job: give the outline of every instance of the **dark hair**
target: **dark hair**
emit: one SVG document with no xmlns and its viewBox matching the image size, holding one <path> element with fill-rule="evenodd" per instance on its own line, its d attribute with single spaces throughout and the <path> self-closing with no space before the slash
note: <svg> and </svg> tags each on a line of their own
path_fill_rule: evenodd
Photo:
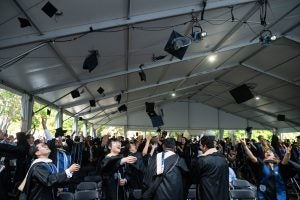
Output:
<svg viewBox="0 0 300 200">
<path fill-rule="evenodd" d="M 30 138 L 34 136 L 31 134 L 27 134 L 26 136 L 26 140 L 30 139 Z"/>
<path fill-rule="evenodd" d="M 171 149 L 175 147 L 176 143 L 175 139 L 173 138 L 167 138 L 165 139 L 163 145 L 164 143 L 164 148 L 170 148 Z"/>
<path fill-rule="evenodd" d="M 17 134 L 16 132 L 17 144 L 18 145 L 22 145 L 27 144 L 27 142 L 26 133 L 24 132 L 18 132 Z"/>
<path fill-rule="evenodd" d="M 79 136 L 75 136 L 74 139 L 75 142 L 80 142 L 80 137 Z"/>
<path fill-rule="evenodd" d="M 29 151 L 29 155 L 33 158 L 37 158 L 36 154 L 35 154 L 38 150 L 37 146 L 35 145 L 34 145 L 30 147 Z"/>
<path fill-rule="evenodd" d="M 207 146 L 207 148 L 214 148 L 214 146 L 215 136 L 203 136 L 200 140 L 201 145 L 203 146 Z"/>
<path fill-rule="evenodd" d="M 111 148 L 112 144 L 112 142 L 120 142 L 121 143 L 118 139 L 114 138 L 110 139 L 109 139 L 107 143 L 109 145 L 107 146 Z"/>
</svg>

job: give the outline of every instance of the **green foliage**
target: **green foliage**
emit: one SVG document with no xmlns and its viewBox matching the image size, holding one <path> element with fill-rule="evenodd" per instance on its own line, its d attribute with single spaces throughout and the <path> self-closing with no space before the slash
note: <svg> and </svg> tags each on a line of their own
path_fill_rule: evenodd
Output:
<svg viewBox="0 0 300 200">
<path fill-rule="evenodd" d="M 0 128 L 8 130 L 9 133 L 13 132 L 14 133 L 18 131 L 20 131 L 21 123 L 21 119 L 22 113 L 21 115 L 22 110 L 21 101 L 21 96 L 20 96 L 9 91 L 8 90 L 0 89 L 0 122 L 1 126 Z"/>
<path fill-rule="evenodd" d="M 259 135 L 265 136 L 264 137 L 264 138 L 270 141 L 271 141 L 271 140 L 273 133 L 269 130 L 252 130 L 252 132 L 251 139 L 255 139 L 257 141 L 259 140 L 257 139 Z"/>
<path fill-rule="evenodd" d="M 38 130 L 42 130 L 43 129 L 41 121 L 43 117 L 47 119 L 47 126 L 48 130 L 53 130 L 56 128 L 55 125 L 55 118 L 57 114 L 57 111 L 54 109 L 47 107 L 43 109 L 36 113 L 32 116 L 32 127 L 34 127 Z M 33 112 L 35 112 L 44 107 L 45 105 L 46 104 L 42 104 L 36 101 L 34 101 L 33 110 Z M 50 115 L 47 115 L 47 110 L 48 108 L 51 112 Z"/>
<path fill-rule="evenodd" d="M 66 130 L 67 130 L 67 135 L 71 135 L 72 134 L 72 130 L 74 119 L 74 118 L 69 116 L 65 114 L 63 114 L 63 129 Z"/>
<path fill-rule="evenodd" d="M 96 131 L 96 132 L 97 137 L 102 137 L 104 135 L 110 134 L 112 136 L 124 136 L 124 127 L 122 126 L 118 126 L 116 127 L 114 126 L 103 125 L 99 127 Z"/>
<path fill-rule="evenodd" d="M 223 138 L 230 137 L 228 138 L 232 138 L 236 141 L 240 141 L 242 139 L 246 138 L 246 134 L 245 130 L 224 130 L 224 133 Z M 269 130 L 252 130 L 252 132 L 251 139 L 255 139 L 257 142 L 257 137 L 260 135 L 264 136 L 267 140 L 271 140 L 272 134 L 273 133 Z"/>
</svg>

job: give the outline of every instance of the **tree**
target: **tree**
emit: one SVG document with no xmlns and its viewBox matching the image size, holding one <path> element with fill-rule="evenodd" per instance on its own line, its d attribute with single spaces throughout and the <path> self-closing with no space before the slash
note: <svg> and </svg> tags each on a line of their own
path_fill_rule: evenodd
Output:
<svg viewBox="0 0 300 200">
<path fill-rule="evenodd" d="M 18 129 L 16 130 L 11 130 L 15 132 L 20 131 L 21 121 L 21 114 L 22 110 L 21 101 L 21 96 L 20 96 L 9 91 L 8 90 L 0 89 L 0 129 L 6 131 L 10 128 L 10 127 L 13 123 L 13 129 Z"/>
</svg>

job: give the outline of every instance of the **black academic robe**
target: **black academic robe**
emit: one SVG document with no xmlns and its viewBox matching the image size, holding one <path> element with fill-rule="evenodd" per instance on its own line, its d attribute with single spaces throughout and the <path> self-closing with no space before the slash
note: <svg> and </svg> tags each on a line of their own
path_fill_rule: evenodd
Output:
<svg viewBox="0 0 300 200">
<path fill-rule="evenodd" d="M 0 157 L 5 157 L 9 159 L 17 159 L 16 164 L 16 172 L 14 178 L 14 184 L 21 182 L 24 178 L 29 167 L 32 159 L 30 155 L 29 154 L 30 145 L 26 143 L 24 144 L 17 144 L 16 146 L 8 144 L 5 144 L 1 143 L 0 146 Z"/>
<path fill-rule="evenodd" d="M 120 155 L 116 156 L 110 156 L 112 157 L 107 156 L 102 160 L 101 165 L 101 173 L 103 181 L 103 190 L 106 196 L 106 199 L 113 200 L 126 199 L 124 191 L 124 187 L 119 186 L 119 177 L 128 179 L 129 178 L 124 175 L 124 171 L 123 167 L 125 166 L 120 165 L 121 159 L 124 157 Z"/>
<path fill-rule="evenodd" d="M 143 158 L 140 152 L 135 152 L 137 153 L 132 153 L 129 155 L 136 157 L 137 159 L 137 161 L 135 163 L 131 164 L 125 164 L 124 167 L 125 173 L 128 178 L 127 186 L 130 190 L 131 191 L 134 189 L 141 189 L 143 184 L 143 173 L 145 169 Z"/>
<path fill-rule="evenodd" d="M 27 200 L 54 200 L 56 196 L 55 191 L 55 187 L 58 187 L 58 184 L 62 184 L 68 180 L 67 175 L 65 172 L 60 173 L 56 173 L 56 172 L 53 168 L 52 171 L 50 166 L 49 168 L 49 164 L 43 162 L 39 162 L 39 163 L 34 164 L 30 169 L 27 176 L 25 187 L 24 186 L 24 191 L 27 197 Z"/>
<path fill-rule="evenodd" d="M 187 166 L 183 158 L 181 158 L 176 154 L 167 157 L 164 161 L 164 176 L 155 193 L 152 200 L 181 200 L 186 199 L 184 190 L 186 174 L 187 174 L 188 170 Z M 146 191 L 157 177 L 156 173 L 156 156 L 152 156 L 149 161 L 149 164 L 144 177 L 144 185 Z M 174 168 L 171 167 L 175 164 Z"/>
<path fill-rule="evenodd" d="M 193 179 L 197 184 L 198 194 L 200 195 L 200 199 L 206 200 L 218 200 L 222 199 L 225 200 L 229 199 L 229 168 L 225 157 L 222 153 L 217 152 L 204 156 L 200 156 L 195 164 L 196 165 L 192 167 L 192 171 L 191 175 Z"/>
</svg>

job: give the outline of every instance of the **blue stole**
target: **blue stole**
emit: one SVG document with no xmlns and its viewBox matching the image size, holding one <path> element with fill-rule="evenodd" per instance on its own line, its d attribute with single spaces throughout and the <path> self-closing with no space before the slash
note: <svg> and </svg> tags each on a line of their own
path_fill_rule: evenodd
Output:
<svg viewBox="0 0 300 200">
<path fill-rule="evenodd" d="M 52 163 L 42 163 L 42 166 L 45 167 L 50 174 L 56 174 L 57 173 L 57 169 L 55 165 Z"/>
<path fill-rule="evenodd" d="M 56 166 L 58 174 L 60 172 L 66 171 L 65 170 L 71 166 L 71 156 L 65 152 L 65 151 L 61 149 L 57 149 L 57 161 Z"/>
<path fill-rule="evenodd" d="M 279 166 L 278 164 L 274 164 L 274 175 L 273 175 L 275 178 L 276 196 L 277 200 L 286 200 L 287 198 L 285 185 L 282 177 L 279 171 Z M 265 194 L 267 190 L 267 188 L 268 182 L 272 175 L 272 172 L 268 165 L 264 163 L 263 166 L 263 171 L 262 175 L 263 177 L 260 183 L 258 190 L 258 199 L 260 200 L 264 200 L 265 198 Z"/>
<path fill-rule="evenodd" d="M 80 165 L 81 165 L 82 155 L 83 148 L 83 144 L 81 142 L 79 143 L 73 143 L 72 148 L 71 155 L 72 159 L 72 163 L 76 163 Z"/>
</svg>

